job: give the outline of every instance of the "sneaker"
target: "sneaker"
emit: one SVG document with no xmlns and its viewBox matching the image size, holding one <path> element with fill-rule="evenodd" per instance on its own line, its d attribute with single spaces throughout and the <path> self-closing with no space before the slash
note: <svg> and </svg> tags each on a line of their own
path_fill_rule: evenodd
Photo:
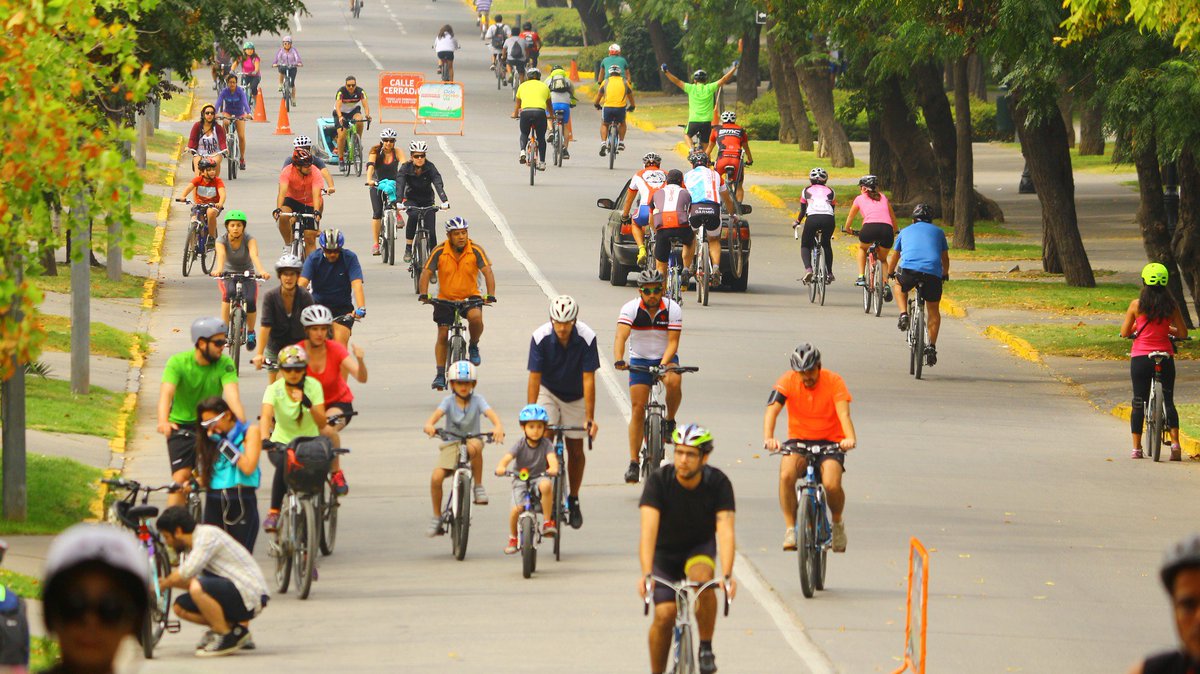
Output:
<svg viewBox="0 0 1200 674">
<path fill-rule="evenodd" d="M 599 153 L 602 158 L 607 155 L 608 146 L 606 142 L 602 142 Z"/>
<path fill-rule="evenodd" d="M 252 330 L 248 332 L 246 340 L 246 346 L 248 351 L 252 351 L 256 349 L 257 343 L 257 337 L 255 331 Z"/>
<path fill-rule="evenodd" d="M 445 375 L 441 373 L 435 375 L 430 388 L 437 390 L 445 390 L 447 386 Z"/>
<path fill-rule="evenodd" d="M 468 354 L 470 362 L 474 365 L 479 366 L 481 362 L 480 350 L 477 344 L 468 344 Z"/>
<path fill-rule="evenodd" d="M 625 145 L 623 141 L 619 141 L 618 144 L 618 151 L 624 151 L 625 149 Z"/>
<path fill-rule="evenodd" d="M 338 496 L 347 496 L 349 489 L 343 471 L 339 470 L 332 475 L 331 481 Z"/>
<path fill-rule="evenodd" d="M 855 281 L 855 286 L 861 287 L 865 287 L 866 284 L 864 275 L 859 275 Z"/>
<path fill-rule="evenodd" d="M 698 658 L 699 672 L 702 674 L 715 674 L 718 670 L 715 660 L 715 655 L 711 649 L 700 649 Z"/>
<path fill-rule="evenodd" d="M 804 277 L 802 281 L 805 284 L 811 284 L 814 278 L 813 270 L 807 269 Z"/>
<path fill-rule="evenodd" d="M 507 545 L 504 549 L 505 554 L 510 555 L 515 554 L 518 550 L 518 538 L 515 536 L 510 536 Z"/>
<path fill-rule="evenodd" d="M 784 551 L 795 551 L 797 548 L 796 531 L 794 527 L 790 527 L 785 530 L 785 533 L 782 546 Z"/>
<path fill-rule="evenodd" d="M 829 272 L 830 273 L 827 273 L 826 281 L 826 285 L 830 285 L 835 281 L 835 277 L 833 273 Z"/>
<path fill-rule="evenodd" d="M 709 283 L 709 287 L 717 287 L 722 285 L 722 276 L 719 270 L 714 268 L 711 274 L 711 277 Z"/>
<path fill-rule="evenodd" d="M 552 520 L 547 520 L 543 523 L 542 534 L 545 537 L 552 537 L 556 535 L 557 531 L 556 521 Z"/>
<path fill-rule="evenodd" d="M 577 529 L 581 528 L 583 521 L 578 499 L 568 497 L 568 523 L 573 529 Z"/>
<path fill-rule="evenodd" d="M 277 532 L 280 515 L 279 511 L 275 510 L 271 510 L 266 517 L 262 525 L 264 532 L 271 533 Z"/>
<path fill-rule="evenodd" d="M 1178 444 L 1172 444 L 1171 448 L 1170 459 L 1168 460 L 1172 461 L 1177 462 L 1182 460 L 1181 446 Z"/>
<path fill-rule="evenodd" d="M 491 64 L 489 68 L 490 70 L 495 71 L 496 66 L 495 66 L 494 62 L 493 64 Z"/>
<path fill-rule="evenodd" d="M 381 256 L 381 245 L 377 243 L 372 246 L 372 256 Z"/>
<path fill-rule="evenodd" d="M 885 284 L 883 288 L 883 298 L 885 302 L 889 302 L 893 301 L 893 294 L 890 286 Z"/>
<path fill-rule="evenodd" d="M 906 313 L 902 313 L 898 318 L 897 326 L 899 331 L 907 331 L 909 328 L 909 315 Z"/>
<path fill-rule="evenodd" d="M 545 171 L 546 169 L 546 163 L 543 161 L 538 160 L 540 161 L 537 161 L 536 166 L 537 170 L 541 171 Z"/>
<path fill-rule="evenodd" d="M 214 630 L 207 629 L 195 647 L 197 651 L 204 649 L 210 641 L 218 637 L 218 635 Z"/>
<path fill-rule="evenodd" d="M 525 165 L 528 159 L 525 151 L 521 151 L 519 155 L 519 164 Z"/>
<path fill-rule="evenodd" d="M 624 475 L 625 482 L 629 484 L 635 484 L 639 482 L 639 464 L 635 461 L 631 461 Z"/>
<path fill-rule="evenodd" d="M 203 648 L 196 650 L 196 657 L 216 657 L 230 654 L 240 649 L 249 636 L 248 629 L 239 624 L 233 626 L 229 633 L 215 636 Z"/>
<path fill-rule="evenodd" d="M 1143 453 L 1140 447 L 1132 449 L 1131 454 L 1132 459 L 1143 459 Z"/>
<path fill-rule="evenodd" d="M 847 535 L 846 537 L 844 522 L 833 522 L 832 543 L 832 550 L 837 553 L 844 553 L 847 546 Z"/>
<path fill-rule="evenodd" d="M 429 526 L 427 527 L 426 536 L 431 538 L 445 534 L 444 533 L 441 516 L 435 516 L 430 519 Z"/>
<path fill-rule="evenodd" d="M 474 498 L 473 501 L 475 505 L 487 505 L 489 502 L 488 496 L 483 485 L 479 484 L 474 485 L 473 494 Z"/>
<path fill-rule="evenodd" d="M 927 366 L 932 366 L 936 365 L 937 357 L 936 347 L 933 345 L 927 345 L 924 350 L 924 354 Z"/>
<path fill-rule="evenodd" d="M 210 252 L 215 250 L 215 237 L 210 236 L 206 238 L 206 246 L 205 244 L 206 251 Z"/>
<path fill-rule="evenodd" d="M 569 152 L 565 147 L 562 152 L 562 159 L 566 160 L 571 158 L 570 157 Z"/>
<path fill-rule="evenodd" d="M 243 170 L 242 171 L 246 170 L 246 163 L 244 159 L 243 159 L 239 161 L 239 170 Z"/>
<path fill-rule="evenodd" d="M 413 258 L 412 253 L 412 249 L 411 245 L 406 245 L 404 250 L 403 261 L 407 263 L 411 263 Z"/>
</svg>

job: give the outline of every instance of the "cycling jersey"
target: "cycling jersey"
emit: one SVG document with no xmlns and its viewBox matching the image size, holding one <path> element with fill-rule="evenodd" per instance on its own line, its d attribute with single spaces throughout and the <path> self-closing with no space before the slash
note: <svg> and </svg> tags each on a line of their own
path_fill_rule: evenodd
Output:
<svg viewBox="0 0 1200 674">
<path fill-rule="evenodd" d="M 516 93 L 517 100 L 520 101 L 521 110 L 536 109 L 546 110 L 549 106 L 551 94 L 550 90 L 547 84 L 539 79 L 528 79 L 519 86 Z"/>
<path fill-rule="evenodd" d="M 366 99 L 366 94 L 364 89 L 356 86 L 355 90 L 352 93 L 345 85 L 336 92 L 335 100 L 339 111 L 344 114 L 350 113 L 360 106 Z"/>
<path fill-rule="evenodd" d="M 908 270 L 928 274 L 940 278 L 943 274 L 941 253 L 948 250 L 947 241 L 944 232 L 933 224 L 921 221 L 917 221 L 902 230 L 896 237 L 893 248 L 900 253 L 899 267 Z"/>
<path fill-rule="evenodd" d="M 628 342 L 629 355 L 631 359 L 644 359 L 660 361 L 668 345 L 668 331 L 682 331 L 682 311 L 679 304 L 668 298 L 662 298 L 657 306 L 651 308 L 645 306 L 641 299 L 635 299 L 628 302 L 623 306 L 618 318 L 618 324 L 630 326 L 631 330 Z"/>
<path fill-rule="evenodd" d="M 418 173 L 414 162 L 410 160 L 401 165 L 396 172 L 396 194 L 416 205 L 425 206 L 433 206 L 435 190 L 442 201 L 448 201 L 440 173 L 434 164 L 427 159 L 422 170 Z"/>
<path fill-rule="evenodd" d="M 669 184 L 655 192 L 652 198 L 654 227 L 661 229 L 675 229 L 689 227 L 688 215 L 691 204 L 691 198 L 687 191 L 677 185 Z"/>
<path fill-rule="evenodd" d="M 456 252 L 448 239 L 444 244 L 434 249 L 424 268 L 438 274 L 438 297 L 445 300 L 458 301 L 481 295 L 478 283 L 479 272 L 490 265 L 490 261 L 481 247 L 468 240 L 467 244 L 461 252 Z"/>
<path fill-rule="evenodd" d="M 194 348 L 170 356 L 161 377 L 162 383 L 175 385 L 169 417 L 170 422 L 179 425 L 191 425 L 197 423 L 197 406 L 203 400 L 210 397 L 223 395 L 224 385 L 238 383 L 238 374 L 232 359 L 227 353 L 223 353 L 216 362 L 205 364 L 197 362 Z"/>
<path fill-rule="evenodd" d="M 821 184 L 813 184 L 803 190 L 800 199 L 801 204 L 805 205 L 804 210 L 805 215 L 833 215 L 835 206 L 835 195 L 833 189 Z"/>
<path fill-rule="evenodd" d="M 597 70 L 597 79 L 602 79 L 607 76 L 610 68 L 615 65 L 620 68 L 619 76 L 625 77 L 628 75 L 629 63 L 623 56 L 617 55 L 610 55 L 602 59 Z"/>
<path fill-rule="evenodd" d="M 526 51 L 530 56 L 534 56 L 540 51 L 541 43 L 540 37 L 536 31 L 529 30 L 520 33 L 520 37 L 525 42 Z"/>
<path fill-rule="evenodd" d="M 364 281 L 361 264 L 354 252 L 343 248 L 335 260 L 331 261 L 326 258 L 322 250 L 314 250 L 304 262 L 300 276 L 308 281 L 315 302 L 332 308 L 353 305 L 353 281 Z"/>
<path fill-rule="evenodd" d="M 816 386 L 810 389 L 806 387 L 799 372 L 789 370 L 778 379 L 774 387 L 775 391 L 786 398 L 785 405 L 788 411 L 788 438 L 800 440 L 838 442 L 846 437 L 836 412 L 835 403 L 839 401 L 850 402 L 852 399 L 841 376 L 827 369 L 821 369 Z"/>
<path fill-rule="evenodd" d="M 313 199 L 313 192 L 314 186 L 322 189 L 325 185 L 324 179 L 320 171 L 311 169 L 307 175 L 302 174 L 295 166 L 289 165 L 280 172 L 280 184 L 288 186 L 284 196 L 307 206 L 314 206 Z"/>
<path fill-rule="evenodd" d="M 218 112 L 226 114 L 234 117 L 251 114 L 251 112 L 245 91 L 239 87 L 235 87 L 232 91 L 227 86 L 219 92 L 215 106 Z"/>
<path fill-rule="evenodd" d="M 632 193 L 636 192 L 639 198 L 639 203 L 643 205 L 649 204 L 655 191 L 663 187 L 666 183 L 666 172 L 655 166 L 642 169 L 635 173 L 629 184 L 628 191 Z"/>
<path fill-rule="evenodd" d="M 609 108 L 625 108 L 629 100 L 627 82 L 619 75 L 615 75 L 607 77 L 600 87 L 601 103 L 602 107 Z"/>
<path fill-rule="evenodd" d="M 741 151 L 748 143 L 748 135 L 744 128 L 735 124 L 722 124 L 712 130 L 708 141 L 717 145 L 719 157 L 737 159 L 741 158 Z"/>
<path fill-rule="evenodd" d="M 712 121 L 715 105 L 716 90 L 720 87 L 716 81 L 707 83 L 686 83 L 683 88 L 689 99 L 689 111 L 688 122 L 708 123 Z"/>
<path fill-rule="evenodd" d="M 723 176 L 710 168 L 703 166 L 699 166 L 684 174 L 684 184 L 690 194 L 693 203 L 707 202 L 712 203 L 719 203 L 721 194 L 727 191 Z"/>
<path fill-rule="evenodd" d="M 863 219 L 863 223 L 882 223 L 893 225 L 894 223 L 891 217 L 888 198 L 883 193 L 879 193 L 879 200 L 872 199 L 866 194 L 861 194 L 854 199 L 853 205 L 858 207 Z"/>
<path fill-rule="evenodd" d="M 280 66 L 293 68 L 302 65 L 302 60 L 296 48 L 294 47 L 287 49 L 281 47 L 277 52 L 273 60 L 275 65 Z"/>
</svg>

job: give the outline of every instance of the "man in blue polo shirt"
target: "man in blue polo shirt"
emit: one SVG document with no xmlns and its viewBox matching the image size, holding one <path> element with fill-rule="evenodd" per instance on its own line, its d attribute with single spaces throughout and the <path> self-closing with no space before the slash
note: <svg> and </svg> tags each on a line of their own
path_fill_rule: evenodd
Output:
<svg viewBox="0 0 1200 674">
<path fill-rule="evenodd" d="M 897 326 L 902 332 L 909 328 L 909 317 L 907 313 L 908 293 L 920 283 L 919 296 L 925 303 L 928 315 L 927 322 L 929 342 L 924 351 L 926 362 L 930 367 L 936 364 L 936 343 L 940 326 L 940 311 L 939 307 L 944 281 L 948 278 L 949 262 L 947 241 L 944 232 L 932 223 L 932 210 L 927 204 L 921 203 L 915 206 L 912 215 L 914 222 L 898 233 L 889 261 L 889 276 L 894 275 L 896 288 L 895 301 L 901 312 Z"/>
<path fill-rule="evenodd" d="M 541 405 L 548 411 L 551 425 L 586 427 L 590 436 L 595 437 L 598 427 L 594 419 L 595 407 L 595 373 L 599 368 L 599 358 L 595 331 L 577 319 L 578 305 L 572 297 L 564 295 L 552 299 L 550 309 L 550 320 L 533 332 L 528 359 L 527 403 Z M 579 529 L 583 521 L 578 497 L 586 463 L 586 456 L 583 451 L 583 432 L 567 432 L 565 442 L 568 453 L 569 494 L 568 499 L 569 523 L 572 528 Z"/>
<path fill-rule="evenodd" d="M 344 236 L 339 229 L 327 229 L 318 236 L 318 248 L 304 262 L 299 281 L 301 287 L 309 288 L 315 303 L 327 306 L 334 316 L 333 338 L 346 347 L 355 321 L 365 319 L 366 311 L 362 269 L 356 254 L 344 247 Z"/>
</svg>

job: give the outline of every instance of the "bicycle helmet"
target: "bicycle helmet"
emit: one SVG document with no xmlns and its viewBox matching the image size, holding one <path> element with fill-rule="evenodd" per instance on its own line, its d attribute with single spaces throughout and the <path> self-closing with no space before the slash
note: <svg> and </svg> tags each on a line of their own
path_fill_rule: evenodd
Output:
<svg viewBox="0 0 1200 674">
<path fill-rule="evenodd" d="M 571 296 L 565 295 L 560 295 L 552 300 L 550 305 L 549 316 L 552 321 L 563 323 L 570 322 L 576 320 L 579 311 L 577 302 Z"/>
<path fill-rule="evenodd" d="M 291 43 L 293 42 L 292 38 L 290 35 L 286 35 L 281 39 L 282 43 L 286 44 Z"/>
<path fill-rule="evenodd" d="M 681 426 L 677 426 L 672 435 L 672 442 L 677 445 L 683 445 L 698 448 L 703 456 L 709 453 L 714 449 L 714 438 L 708 429 L 697 424 L 689 423 Z"/>
<path fill-rule="evenodd" d="M 697 69 L 693 74 L 693 78 L 692 78 L 694 82 L 704 83 L 708 81 L 708 73 L 702 69 Z"/>
<path fill-rule="evenodd" d="M 611 55 L 621 54 L 621 47 L 618 43 L 614 43 L 609 45 L 608 52 Z"/>
<path fill-rule="evenodd" d="M 1186 569 L 1200 567 L 1200 534 L 1194 534 L 1179 541 L 1165 552 L 1160 570 L 1160 577 L 1168 593 L 1173 592 L 1175 579 L 1179 572 Z"/>
<path fill-rule="evenodd" d="M 446 222 L 445 229 L 448 232 L 458 230 L 465 230 L 469 228 L 466 220 L 460 216 L 455 216 Z"/>
<path fill-rule="evenodd" d="M 736 111 L 725 111 L 721 113 L 720 118 L 721 123 L 726 124 L 735 123 L 737 118 Z"/>
<path fill-rule="evenodd" d="M 248 224 L 248 219 L 246 215 L 243 211 L 234 209 L 229 211 L 224 217 L 223 221 L 227 226 L 232 221 L 241 221 L 244 225 Z"/>
<path fill-rule="evenodd" d="M 303 262 L 299 257 L 288 252 L 281 255 L 275 264 L 276 273 L 278 274 L 285 270 L 294 270 L 298 272 L 302 270 Z"/>
<path fill-rule="evenodd" d="M 522 425 L 531 421 L 540 421 L 544 423 L 549 423 L 549 416 L 547 411 L 543 406 L 536 404 L 528 404 L 521 409 L 519 413 L 519 421 Z"/>
<path fill-rule="evenodd" d="M 302 167 L 305 166 L 311 166 L 313 163 L 312 153 L 304 149 L 297 149 L 293 151 L 292 161 L 293 165 Z"/>
<path fill-rule="evenodd" d="M 296 344 L 286 346 L 279 350 L 277 357 L 279 368 L 285 370 L 302 370 L 306 369 L 308 361 L 307 354 L 303 347 Z"/>
<path fill-rule="evenodd" d="M 343 233 L 338 229 L 332 228 L 322 231 L 318 238 L 318 246 L 326 251 L 339 251 L 343 249 L 345 241 Z"/>
<path fill-rule="evenodd" d="M 462 360 L 454 363 L 447 369 L 446 376 L 449 382 L 461 381 L 462 382 L 473 382 L 477 381 L 476 370 L 475 366 L 468 361 Z"/>
<path fill-rule="evenodd" d="M 662 158 L 658 153 L 652 152 L 647 152 L 642 158 L 643 163 L 647 166 L 652 165 L 657 166 L 661 166 Z"/>
<path fill-rule="evenodd" d="M 875 175 L 864 175 L 858 182 L 859 185 L 873 190 L 877 188 L 878 180 Z"/>
<path fill-rule="evenodd" d="M 255 49 L 255 44 L 251 41 L 246 41 L 243 45 L 243 49 Z"/>
<path fill-rule="evenodd" d="M 932 209 L 927 203 L 919 203 L 914 208 L 912 214 L 913 221 L 922 221 L 930 223 L 932 222 Z"/>
<path fill-rule="evenodd" d="M 828 179 L 828 174 L 824 168 L 816 167 L 811 169 L 809 175 L 810 181 L 817 184 L 825 184 Z"/>
<path fill-rule="evenodd" d="M 408 148 L 410 153 L 413 152 L 417 152 L 424 153 L 428 151 L 428 145 L 425 141 L 421 140 L 414 140 L 410 142 Z"/>
<path fill-rule="evenodd" d="M 538 68 L 532 67 L 526 71 L 526 78 L 531 79 L 540 80 L 541 76 L 541 72 Z"/>
<path fill-rule="evenodd" d="M 618 65 L 613 65 L 608 68 L 608 74 L 611 76 L 617 76 L 621 75 L 621 67 Z"/>
<path fill-rule="evenodd" d="M 311 147 L 312 143 L 311 139 L 305 135 L 297 135 L 292 142 L 295 149 L 306 149 Z"/>
<path fill-rule="evenodd" d="M 1141 276 L 1144 284 L 1148 286 L 1159 285 L 1165 286 L 1168 284 L 1169 274 L 1167 267 L 1160 263 L 1155 262 L 1147 265 L 1142 269 Z"/>
<path fill-rule="evenodd" d="M 637 285 L 662 284 L 664 281 L 663 275 L 656 269 L 650 269 L 640 272 L 637 278 Z"/>
<path fill-rule="evenodd" d="M 798 346 L 791 355 L 790 360 L 791 367 L 794 371 L 801 372 L 807 372 L 821 365 L 821 356 L 819 350 L 810 343 L 805 342 Z"/>
<path fill-rule="evenodd" d="M 301 314 L 301 323 L 303 327 L 322 326 L 332 325 L 333 319 L 333 315 L 329 308 L 320 304 L 314 304 L 304 309 Z"/>
<path fill-rule="evenodd" d="M 215 317 L 202 317 L 197 319 L 192 323 L 190 331 L 193 345 L 201 339 L 209 339 L 220 334 L 227 334 L 228 330 L 227 324 L 219 318 Z"/>
<path fill-rule="evenodd" d="M 205 170 L 217 167 L 217 162 L 213 158 L 207 157 L 203 157 L 198 161 L 198 166 L 199 170 Z"/>
<path fill-rule="evenodd" d="M 710 164 L 710 159 L 708 155 L 702 151 L 698 150 L 694 150 L 688 156 L 688 161 L 693 167 L 702 166 L 700 165 L 707 166 Z"/>
<path fill-rule="evenodd" d="M 393 140 L 397 139 L 398 135 L 394 129 L 388 128 L 384 128 L 380 133 L 381 140 Z"/>
</svg>

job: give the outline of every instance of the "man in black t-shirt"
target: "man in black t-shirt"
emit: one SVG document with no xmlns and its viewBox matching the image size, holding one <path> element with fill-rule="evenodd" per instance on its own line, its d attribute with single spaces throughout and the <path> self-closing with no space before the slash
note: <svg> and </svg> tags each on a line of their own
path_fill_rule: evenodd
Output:
<svg viewBox="0 0 1200 674">
<path fill-rule="evenodd" d="M 709 430 L 694 424 L 676 427 L 672 438 L 675 445 L 673 464 L 660 467 L 648 478 L 640 501 L 641 527 L 639 554 L 643 577 L 639 585 L 641 596 L 646 597 L 651 575 L 677 582 L 685 578 L 700 583 L 711 581 L 715 577 L 716 555 L 720 552 L 724 591 L 731 601 L 736 593 L 736 584 L 732 577 L 735 549 L 734 519 L 735 501 L 731 482 L 721 470 L 707 465 L 713 446 L 713 439 Z M 653 591 L 655 613 L 649 636 L 651 671 L 658 674 L 665 671 L 676 613 L 675 594 L 671 588 L 656 584 Z M 711 587 L 702 593 L 696 603 L 696 620 L 700 639 L 699 666 L 702 674 L 717 672 L 712 646 L 716 615 L 716 597 Z"/>
</svg>

